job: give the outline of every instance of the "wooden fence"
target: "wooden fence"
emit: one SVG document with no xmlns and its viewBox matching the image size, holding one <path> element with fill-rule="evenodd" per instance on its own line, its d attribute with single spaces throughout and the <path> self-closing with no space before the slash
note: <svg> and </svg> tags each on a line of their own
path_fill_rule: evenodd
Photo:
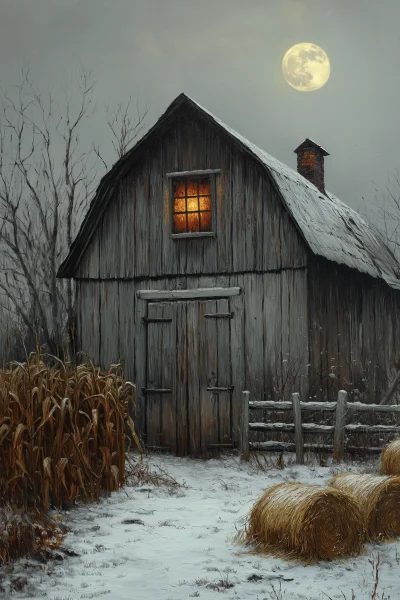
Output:
<svg viewBox="0 0 400 600">
<path fill-rule="evenodd" d="M 400 433 L 400 426 L 394 425 L 375 425 L 347 424 L 347 414 L 351 416 L 360 412 L 379 413 L 400 413 L 400 405 L 386 405 L 366 404 L 358 402 L 347 402 L 347 392 L 342 390 L 338 392 L 338 398 L 336 402 L 301 402 L 298 393 L 292 393 L 292 401 L 250 401 L 250 391 L 243 391 L 243 401 L 240 432 L 239 451 L 242 460 L 249 461 L 250 450 L 267 451 L 295 451 L 297 464 L 304 464 L 304 450 L 318 450 L 332 452 L 335 460 L 340 460 L 344 457 L 346 433 Z M 260 410 L 260 409 L 292 411 L 294 423 L 267 423 L 263 422 L 255 423 L 249 422 L 249 414 L 251 410 Z M 249 442 L 249 431 L 270 432 L 278 431 L 294 433 L 295 443 L 290 443 L 274 441 L 260 442 Z M 326 411 L 335 412 L 335 425 L 326 425 L 310 423 L 302 423 L 302 412 Z M 326 434 L 334 434 L 334 445 L 304 444 L 303 437 L 304 433 L 321 435 Z M 361 448 L 369 452 L 380 452 L 383 448 L 377 447 Z M 346 447 L 347 452 L 362 450 L 355 447 Z"/>
</svg>

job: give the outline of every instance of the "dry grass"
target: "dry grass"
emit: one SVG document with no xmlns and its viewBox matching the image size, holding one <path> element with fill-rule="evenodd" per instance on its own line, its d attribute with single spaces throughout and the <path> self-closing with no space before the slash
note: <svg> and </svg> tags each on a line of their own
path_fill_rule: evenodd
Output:
<svg viewBox="0 0 400 600">
<path fill-rule="evenodd" d="M 149 459 L 133 463 L 129 456 L 127 459 L 129 466 L 129 472 L 126 473 L 126 482 L 128 485 L 141 486 L 146 485 L 163 486 L 170 489 L 182 487 L 172 476 L 171 476 L 158 466 L 158 472 L 154 471 L 149 463 Z"/>
<path fill-rule="evenodd" d="M 26 512 L 12 510 L 10 506 L 5 506 L 0 509 L 0 566 L 6 563 L 28 554 L 45 556 L 48 551 L 59 547 L 65 536 L 65 530 L 62 526 L 54 520 L 36 511 L 28 515 Z"/>
<path fill-rule="evenodd" d="M 65 364 L 51 356 L 54 366 L 50 367 L 45 364 L 42 356 L 37 352 L 30 355 L 25 363 L 11 362 L 9 368 L 0 372 L 0 459 L 2 467 L 0 475 L 0 503 L 10 502 L 10 506 L 46 510 L 51 506 L 62 506 L 80 498 L 86 501 L 98 500 L 101 491 L 110 492 L 117 489 L 124 483 L 126 454 L 129 444 L 128 429 L 140 451 L 139 441 L 135 433 L 133 421 L 129 416 L 129 402 L 135 403 L 133 384 L 123 381 L 120 365 L 112 365 L 107 373 L 90 363 L 83 365 Z"/>
<path fill-rule="evenodd" d="M 244 531 L 236 535 L 236 540 L 242 543 L 255 545 L 257 551 L 267 552 L 279 556 L 298 558 L 310 563 L 320 560 L 331 560 L 343 555 L 358 555 L 361 551 L 366 535 L 361 512 L 356 501 L 350 496 L 332 488 L 325 488 L 292 482 L 287 482 L 271 487 L 259 498 L 249 515 Z"/>
<path fill-rule="evenodd" d="M 400 439 L 395 439 L 385 447 L 381 455 L 381 475 L 400 475 Z"/>
<path fill-rule="evenodd" d="M 358 503 L 361 509 L 363 515 L 363 519 L 367 529 L 369 538 L 372 540 L 382 539 L 390 540 L 400 535 L 400 476 L 384 476 L 365 474 L 343 473 L 333 477 L 328 483 L 338 490 L 351 494 Z"/>
</svg>

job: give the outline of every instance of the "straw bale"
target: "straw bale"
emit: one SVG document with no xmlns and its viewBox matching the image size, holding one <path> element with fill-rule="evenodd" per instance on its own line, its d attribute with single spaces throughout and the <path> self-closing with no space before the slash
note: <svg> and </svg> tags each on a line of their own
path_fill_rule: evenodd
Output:
<svg viewBox="0 0 400 600">
<path fill-rule="evenodd" d="M 385 447 L 381 455 L 381 475 L 400 475 L 400 438 L 394 440 Z"/>
<path fill-rule="evenodd" d="M 355 500 L 359 503 L 367 530 L 369 538 L 374 540 L 379 539 L 392 539 L 400 535 L 400 476 L 385 476 L 366 474 L 343 473 L 333 477 L 329 483 L 334 488 L 352 495 Z"/>
<path fill-rule="evenodd" d="M 361 512 L 357 503 L 351 496 L 335 489 L 293 482 L 286 482 L 267 489 L 254 505 L 249 515 L 243 532 L 239 533 L 235 540 L 247 545 L 253 544 L 258 552 L 265 552 L 280 556 L 299 558 L 307 562 L 314 562 L 320 560 L 331 560 L 343 555 L 358 555 L 362 548 L 366 535 Z"/>
</svg>

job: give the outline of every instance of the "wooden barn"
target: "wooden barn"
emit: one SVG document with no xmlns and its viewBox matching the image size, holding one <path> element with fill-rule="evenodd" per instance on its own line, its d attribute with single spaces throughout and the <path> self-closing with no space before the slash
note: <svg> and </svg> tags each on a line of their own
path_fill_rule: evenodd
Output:
<svg viewBox="0 0 400 600">
<path fill-rule="evenodd" d="M 136 427 L 148 447 L 169 449 L 179 455 L 199 455 L 214 447 L 237 444 L 243 389 L 259 399 L 284 397 L 297 390 L 303 398 L 333 399 L 342 387 L 363 401 L 379 400 L 395 371 L 400 342 L 399 308 L 400 300 L 399 264 L 375 231 L 357 213 L 324 189 L 324 158 L 328 153 L 309 138 L 297 148 L 297 173 L 259 148 L 182 93 L 143 138 L 105 174 L 69 253 L 59 270 L 58 277 L 74 278 L 77 290 L 77 328 L 81 349 L 104 368 L 122 359 L 127 378 L 137 383 Z"/>
</svg>

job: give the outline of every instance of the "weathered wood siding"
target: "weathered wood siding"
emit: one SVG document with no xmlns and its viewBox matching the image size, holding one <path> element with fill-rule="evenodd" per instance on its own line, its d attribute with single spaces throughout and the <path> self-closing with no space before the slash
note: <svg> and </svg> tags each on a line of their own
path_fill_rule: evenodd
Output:
<svg viewBox="0 0 400 600">
<path fill-rule="evenodd" d="M 173 127 L 152 144 L 128 175 L 121 179 L 79 266 L 76 278 L 129 278 L 204 273 L 262 272 L 304 266 L 307 261 L 305 246 L 264 169 L 243 153 L 236 149 L 208 123 L 186 117 L 177 121 Z M 221 169 L 221 175 L 217 175 L 217 196 L 214 200 L 213 213 L 216 236 L 212 238 L 181 240 L 171 239 L 171 210 L 166 173 L 200 169 Z"/>
<path fill-rule="evenodd" d="M 138 302 L 146 302 L 136 297 L 136 291 L 143 289 L 192 289 L 208 287 L 241 287 L 241 293 L 230 298 L 230 310 L 234 312 L 230 332 L 230 345 L 231 365 L 225 364 L 224 352 L 218 358 L 220 371 L 231 369 L 230 374 L 234 391 L 232 395 L 232 441 L 237 442 L 243 389 L 249 389 L 254 397 L 259 399 L 287 397 L 295 388 L 304 395 L 307 391 L 308 382 L 307 303 L 306 297 L 307 269 L 298 269 L 282 273 L 245 274 L 210 276 L 188 276 L 155 280 L 137 281 L 112 281 L 106 282 L 78 281 L 79 324 L 81 347 L 104 368 L 119 360 L 123 361 L 127 377 L 138 382 L 138 404 L 137 425 L 138 431 L 143 431 L 146 411 L 146 401 L 140 391 L 144 382 L 140 380 L 140 373 L 145 373 L 146 347 L 141 314 L 137 309 Z M 207 325 L 210 340 L 201 338 L 200 344 L 194 344 L 196 320 L 200 317 L 189 311 L 191 316 L 188 322 L 188 340 L 197 351 L 189 353 L 192 361 L 185 368 L 185 376 L 197 377 L 196 373 L 202 366 L 209 347 L 213 340 L 209 329 L 225 326 L 211 321 Z M 220 432 L 228 428 L 226 411 L 220 411 L 219 418 Z M 227 309 L 222 301 L 214 301 L 218 310 Z M 188 401 L 185 394 L 180 401 L 184 403 Z"/>
<path fill-rule="evenodd" d="M 308 282 L 310 337 L 310 395 L 314 398 L 327 398 L 331 400 L 336 398 L 338 389 L 346 389 L 356 400 L 357 390 L 362 394 L 362 401 L 379 402 L 384 392 L 397 371 L 394 363 L 400 354 L 400 294 L 382 282 L 357 272 L 322 259 L 312 258 L 309 262 L 309 278 Z"/>
</svg>

